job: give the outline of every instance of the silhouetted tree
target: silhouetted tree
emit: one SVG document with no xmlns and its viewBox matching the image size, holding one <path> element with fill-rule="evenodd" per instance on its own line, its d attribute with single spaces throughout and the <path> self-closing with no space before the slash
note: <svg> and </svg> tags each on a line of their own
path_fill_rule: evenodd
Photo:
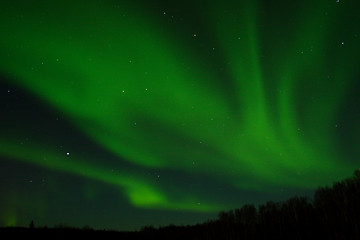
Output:
<svg viewBox="0 0 360 240">
<path fill-rule="evenodd" d="M 315 191 L 313 202 L 303 197 L 293 197 L 283 202 L 277 202 L 269 201 L 265 204 L 260 205 L 257 209 L 254 205 L 248 204 L 239 209 L 219 212 L 217 220 L 210 220 L 202 224 L 198 224 L 193 226 L 179 226 L 171 225 L 164 227 L 155 228 L 152 226 L 146 226 L 131 239 L 167 239 L 180 240 L 185 239 L 189 240 L 196 239 L 213 240 L 221 239 L 228 240 L 239 239 L 243 240 L 268 239 L 328 239 L 332 240 L 343 239 L 356 239 L 360 240 L 360 170 L 356 170 L 353 176 L 342 181 L 336 182 L 330 187 L 320 187 Z M 92 234 L 98 231 L 83 231 L 91 229 L 87 225 L 82 230 L 67 227 L 65 224 L 58 224 L 54 230 L 57 233 L 85 234 L 84 233 Z M 32 220 L 28 228 L 34 228 L 34 223 Z M 38 227 L 35 232 L 39 230 L 50 232 L 48 229 L 41 229 Z"/>
</svg>

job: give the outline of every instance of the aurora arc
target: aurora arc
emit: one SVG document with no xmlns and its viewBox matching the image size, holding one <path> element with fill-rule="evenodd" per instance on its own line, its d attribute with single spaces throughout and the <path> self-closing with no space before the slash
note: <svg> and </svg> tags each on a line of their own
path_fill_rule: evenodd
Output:
<svg viewBox="0 0 360 240">
<path fill-rule="evenodd" d="M 197 34 L 177 23 L 180 30 L 177 36 L 167 25 L 163 26 L 150 10 L 138 3 L 125 3 L 121 1 L 61 1 L 38 1 L 34 4 L 26 1 L 16 4 L 11 1 L 1 1 L 0 15 L 1 36 L 0 43 L 0 72 L 8 77 L 10 82 L 38 97 L 65 115 L 74 126 L 104 149 L 119 157 L 119 170 L 124 161 L 131 165 L 131 170 L 124 169 L 115 174 L 107 170 L 106 159 L 99 161 L 74 158 L 71 164 L 63 163 L 56 152 L 44 152 L 43 147 L 48 145 L 40 136 L 37 143 L 24 147 L 10 140 L 7 133 L 0 136 L 0 155 L 46 168 L 81 176 L 117 186 L 134 207 L 199 211 L 217 211 L 227 207 L 226 200 L 216 201 L 187 191 L 186 187 L 172 186 L 171 180 L 165 182 L 147 181 L 136 168 L 157 169 L 209 176 L 218 181 L 242 190 L 271 191 L 278 186 L 311 189 L 348 175 L 358 166 L 354 162 L 342 160 L 343 152 L 337 147 L 338 141 L 334 132 L 337 119 L 347 93 L 358 76 L 357 63 L 360 57 L 357 37 L 347 37 L 346 46 L 327 40 L 340 31 L 334 25 L 346 24 L 345 10 L 336 4 L 312 3 L 310 11 L 305 3 L 298 5 L 309 11 L 306 15 L 292 11 L 294 21 L 282 23 L 280 18 L 271 21 L 281 27 L 266 25 L 266 20 L 272 15 L 261 14 L 261 8 L 266 4 L 261 1 L 241 1 L 237 4 L 220 1 L 212 1 L 203 6 L 200 21 L 212 30 Z M 206 42 L 210 47 L 197 48 L 199 40 Z M 324 12 L 338 19 L 336 24 L 328 17 L 324 17 Z M 167 191 L 171 186 L 179 190 L 177 194 Z M 338 44 L 336 50 L 329 50 L 333 44 Z M 201 8 L 195 3 L 188 3 L 195 8 Z M 349 26 L 355 29 L 359 24 Z"/>
</svg>

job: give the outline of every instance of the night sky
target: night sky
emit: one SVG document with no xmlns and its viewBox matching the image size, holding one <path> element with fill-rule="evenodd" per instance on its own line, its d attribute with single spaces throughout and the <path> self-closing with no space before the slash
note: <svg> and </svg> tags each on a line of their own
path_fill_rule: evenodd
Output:
<svg viewBox="0 0 360 240">
<path fill-rule="evenodd" d="M 27 226 L 33 219 L 36 225 L 53 226 L 61 222 L 79 228 L 87 224 L 95 228 L 134 230 L 146 225 L 193 224 L 217 217 L 218 211 L 239 208 L 246 203 L 261 204 L 269 200 L 280 201 L 296 195 L 311 196 L 316 188 L 350 176 L 359 167 L 360 139 L 360 4 L 358 0 L 289 1 L 285 0 L 194 1 L 50 0 L 0 0 L 0 226 Z"/>
</svg>

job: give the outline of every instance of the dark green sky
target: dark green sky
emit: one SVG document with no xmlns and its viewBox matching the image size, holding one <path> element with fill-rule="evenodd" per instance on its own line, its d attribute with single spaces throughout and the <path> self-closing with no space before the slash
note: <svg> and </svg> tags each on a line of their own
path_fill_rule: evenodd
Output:
<svg viewBox="0 0 360 240">
<path fill-rule="evenodd" d="M 27 225 L 32 219 L 37 224 L 50 226 L 62 222 L 74 226 L 88 225 L 98 228 L 133 230 L 145 225 L 191 224 L 215 217 L 218 211 L 239 207 L 247 203 L 259 204 L 271 200 L 283 200 L 296 194 L 310 196 L 315 188 L 349 176 L 359 166 L 360 106 L 360 23 L 359 4 L 357 0 L 291 1 L 280 0 L 210 1 L 94 1 L 25 1 L 1 0 L 0 6 L 0 225 Z"/>
</svg>

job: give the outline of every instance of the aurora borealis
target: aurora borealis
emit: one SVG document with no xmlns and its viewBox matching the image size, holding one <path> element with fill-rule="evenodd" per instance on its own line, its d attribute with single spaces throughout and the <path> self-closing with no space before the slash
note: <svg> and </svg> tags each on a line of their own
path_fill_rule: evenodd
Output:
<svg viewBox="0 0 360 240">
<path fill-rule="evenodd" d="M 98 228 L 132 230 L 148 224 L 192 224 L 216 216 L 218 211 L 239 207 L 247 203 L 262 203 L 268 200 L 283 200 L 296 194 L 309 195 L 320 185 L 326 185 L 350 175 L 359 167 L 360 101 L 358 91 L 360 87 L 360 17 L 358 1 L 283 1 L 248 0 L 240 1 L 122 1 L 118 0 L 28 1 L 1 0 L 0 5 L 0 101 L 0 225 L 26 225 L 33 219 L 36 224 L 51 225 L 64 222 L 72 226 L 88 225 Z"/>
</svg>

